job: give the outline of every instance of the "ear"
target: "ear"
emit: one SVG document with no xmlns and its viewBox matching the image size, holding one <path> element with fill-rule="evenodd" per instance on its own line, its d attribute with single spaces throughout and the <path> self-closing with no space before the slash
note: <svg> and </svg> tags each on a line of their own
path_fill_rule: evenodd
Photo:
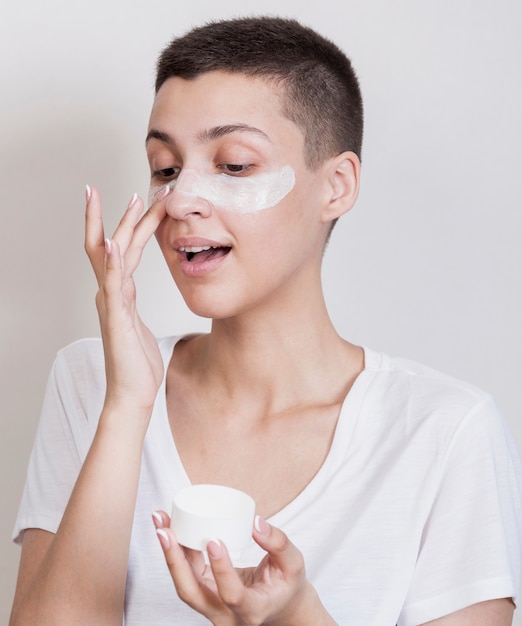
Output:
<svg viewBox="0 0 522 626">
<path fill-rule="evenodd" d="M 359 191 L 360 175 L 360 160 L 354 152 L 346 151 L 329 160 L 326 166 L 328 170 L 327 174 L 329 182 L 329 198 L 323 209 L 322 218 L 322 222 L 330 222 L 338 218 L 349 211 L 354 205 L 357 199 Z"/>
</svg>

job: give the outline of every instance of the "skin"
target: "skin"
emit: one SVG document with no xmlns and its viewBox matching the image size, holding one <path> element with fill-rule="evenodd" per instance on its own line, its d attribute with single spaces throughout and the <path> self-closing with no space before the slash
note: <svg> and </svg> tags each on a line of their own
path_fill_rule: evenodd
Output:
<svg viewBox="0 0 522 626">
<path fill-rule="evenodd" d="M 176 192 L 192 196 L 192 200 L 204 199 L 220 210 L 228 210 L 240 214 L 262 210 L 273 207 L 281 201 L 293 187 L 295 183 L 294 175 L 291 168 L 287 167 L 251 176 L 233 176 L 223 173 L 217 177 L 215 173 L 203 175 L 199 172 L 183 169 L 182 173 L 175 181 Z M 154 198 L 163 190 L 163 186 L 152 186 L 148 196 Z"/>
<path fill-rule="evenodd" d="M 210 566 L 204 566 L 201 553 L 184 549 L 176 541 L 165 512 L 156 513 L 153 520 L 178 595 L 217 626 L 256 624 L 314 626 L 334 624 L 308 580 L 302 555 L 281 530 L 263 521 L 296 497 L 317 471 L 327 455 L 342 400 L 364 366 L 362 350 L 340 338 L 331 324 L 322 295 L 320 272 L 322 255 L 331 221 L 350 210 L 358 195 L 359 161 L 352 152 L 334 156 L 312 171 L 306 167 L 302 132 L 281 114 L 278 94 L 263 80 L 211 72 L 191 82 L 171 78 L 160 88 L 151 114 L 148 153 L 153 173 L 177 166 L 219 173 L 228 164 L 248 164 L 247 176 L 266 167 L 289 165 L 296 174 L 296 187 L 274 208 L 238 216 L 170 191 L 155 202 L 144 215 L 141 199 L 132 200 L 109 243 L 105 243 L 100 196 L 95 188 L 87 195 L 86 248 L 99 285 L 97 302 L 106 360 L 107 393 L 96 435 L 56 535 L 34 528 L 26 531 L 11 625 L 121 624 L 128 553 L 143 442 L 155 398 L 164 372 L 156 342 L 136 312 L 133 276 L 145 245 L 155 234 L 170 271 L 189 308 L 213 319 L 211 333 L 178 344 L 166 373 L 169 419 L 180 457 L 192 481 L 222 483 L 245 490 L 255 498 L 259 516 L 252 537 L 268 554 L 256 568 L 234 570 L 225 546 L 209 543 Z M 486 601 L 429 623 L 438 626 L 504 626 L 511 625 L 513 606 L 509 598 Z M 197 237 L 231 249 L 210 271 L 194 273 L 178 250 L 180 238 L 193 243 Z M 236 124 L 256 130 L 222 131 Z"/>
</svg>

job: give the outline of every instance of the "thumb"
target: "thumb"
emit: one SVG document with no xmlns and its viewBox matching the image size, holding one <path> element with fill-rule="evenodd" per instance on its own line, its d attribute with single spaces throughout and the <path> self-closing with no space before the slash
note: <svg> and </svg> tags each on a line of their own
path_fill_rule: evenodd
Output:
<svg viewBox="0 0 522 626">
<path fill-rule="evenodd" d="M 262 548 L 270 555 L 272 561 L 284 572 L 290 575 L 300 573 L 304 573 L 304 559 L 302 554 L 283 531 L 269 524 L 260 516 L 256 516 L 254 527 L 253 537 L 256 542 Z"/>
</svg>

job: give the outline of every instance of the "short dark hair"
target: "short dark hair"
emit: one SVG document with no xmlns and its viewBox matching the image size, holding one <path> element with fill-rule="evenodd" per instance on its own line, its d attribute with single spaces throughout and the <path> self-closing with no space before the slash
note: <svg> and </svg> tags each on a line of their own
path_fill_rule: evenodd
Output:
<svg viewBox="0 0 522 626">
<path fill-rule="evenodd" d="M 261 77 L 283 84 L 282 100 L 283 114 L 297 124 L 305 136 L 305 159 L 309 167 L 313 167 L 325 159 L 345 151 L 354 151 L 360 158 L 363 132 L 363 105 L 358 81 L 350 61 L 337 45 L 295 20 L 275 17 L 252 17 L 211 22 L 190 31 L 183 36 L 175 39 L 163 50 L 158 60 L 155 88 L 157 92 L 169 77 L 178 77 L 189 80 L 209 71 L 223 71 Z"/>
</svg>

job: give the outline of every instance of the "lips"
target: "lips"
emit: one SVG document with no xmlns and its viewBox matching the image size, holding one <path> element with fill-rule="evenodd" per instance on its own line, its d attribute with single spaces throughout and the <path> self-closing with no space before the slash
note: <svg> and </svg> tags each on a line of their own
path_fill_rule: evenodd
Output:
<svg viewBox="0 0 522 626">
<path fill-rule="evenodd" d="M 191 263 L 203 263 L 209 260 L 225 256 L 229 252 L 231 248 L 226 246 L 214 246 L 207 245 L 203 246 L 182 246 L 178 248 L 180 254 L 184 255 L 186 260 Z"/>
<path fill-rule="evenodd" d="M 177 238 L 171 246 L 177 251 L 180 261 L 180 267 L 183 273 L 192 277 L 199 276 L 203 276 L 215 270 L 226 258 L 231 250 L 231 246 L 227 246 L 223 242 L 195 237 Z"/>
</svg>

